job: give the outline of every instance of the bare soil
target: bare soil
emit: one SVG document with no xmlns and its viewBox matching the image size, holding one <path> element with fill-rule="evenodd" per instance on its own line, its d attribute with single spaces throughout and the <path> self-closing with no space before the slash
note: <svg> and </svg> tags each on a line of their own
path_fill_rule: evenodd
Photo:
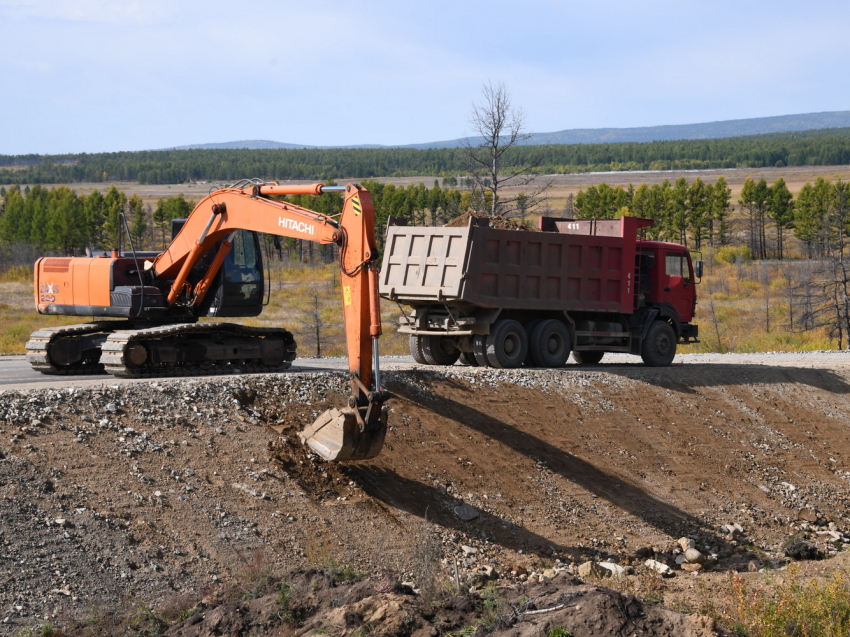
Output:
<svg viewBox="0 0 850 637">
<path fill-rule="evenodd" d="M 790 563 L 783 543 L 793 537 L 810 551 L 822 573 L 846 566 L 850 515 L 847 425 L 850 420 L 850 354 L 818 353 L 803 355 L 692 355 L 664 370 L 624 364 L 557 370 L 490 370 L 456 367 L 387 372 L 385 381 L 394 395 L 385 451 L 373 461 L 344 465 L 323 463 L 297 443 L 294 433 L 327 407 L 340 405 L 347 384 L 342 374 L 290 374 L 59 388 L 0 392 L 0 635 L 49 620 L 73 634 L 82 634 L 78 622 L 119 612 L 158 621 L 174 635 L 366 634 L 428 635 L 501 633 L 545 635 L 553 626 L 565 626 L 576 635 L 708 635 L 715 624 L 701 614 L 723 606 L 731 569 L 756 580 Z M 576 578 L 577 566 L 588 561 L 614 561 L 633 572 L 621 579 Z M 681 537 L 690 538 L 710 561 L 694 574 L 676 564 Z M 672 567 L 676 576 L 662 580 L 642 565 L 649 556 Z M 294 616 L 281 603 L 279 577 L 290 583 Z M 734 522 L 744 530 L 733 536 L 720 527 Z M 284 426 L 281 436 L 267 426 Z"/>
</svg>

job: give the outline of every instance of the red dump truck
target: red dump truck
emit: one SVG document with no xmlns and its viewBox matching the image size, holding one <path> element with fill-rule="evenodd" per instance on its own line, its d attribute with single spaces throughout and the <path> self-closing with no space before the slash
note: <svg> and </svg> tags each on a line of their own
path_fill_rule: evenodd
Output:
<svg viewBox="0 0 850 637">
<path fill-rule="evenodd" d="M 696 286 L 702 274 L 702 261 L 692 262 L 689 250 L 678 244 L 638 239 L 639 230 L 653 224 L 651 220 L 629 217 L 614 220 L 565 220 L 541 217 L 538 231 L 492 229 L 488 218 L 471 217 L 467 227 L 413 227 L 389 222 L 380 278 L 380 296 L 398 303 L 402 313 L 398 331 L 409 335 L 410 351 L 417 363 L 448 366 L 459 360 L 470 365 L 510 368 L 522 366 L 561 367 L 571 354 L 579 364 L 598 364 L 606 351 L 639 355 L 647 366 L 667 366 L 673 361 L 677 345 L 698 342 L 698 326 L 692 322 L 696 304 Z"/>
</svg>

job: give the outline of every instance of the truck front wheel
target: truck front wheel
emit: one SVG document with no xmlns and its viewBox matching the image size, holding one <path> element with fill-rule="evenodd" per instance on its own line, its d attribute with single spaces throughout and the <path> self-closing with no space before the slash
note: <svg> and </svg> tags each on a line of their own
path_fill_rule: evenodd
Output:
<svg viewBox="0 0 850 637">
<path fill-rule="evenodd" d="M 676 353 L 676 335 L 674 329 L 668 322 L 658 320 L 654 322 L 650 327 L 642 345 L 641 356 L 645 365 L 653 367 L 668 366 L 671 364 Z"/>
<path fill-rule="evenodd" d="M 516 368 L 521 366 L 525 360 L 528 348 L 528 337 L 521 323 L 511 319 L 497 320 L 486 340 L 486 357 L 491 366 L 495 368 Z"/>
<path fill-rule="evenodd" d="M 422 348 L 422 337 L 415 335 L 409 335 L 409 347 L 410 353 L 416 363 L 421 364 L 427 364 Z"/>
</svg>

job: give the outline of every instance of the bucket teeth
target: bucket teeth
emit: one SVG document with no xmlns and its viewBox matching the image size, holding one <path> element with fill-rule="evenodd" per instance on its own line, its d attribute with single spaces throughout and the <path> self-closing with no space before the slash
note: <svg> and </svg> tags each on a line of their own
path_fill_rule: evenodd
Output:
<svg viewBox="0 0 850 637">
<path fill-rule="evenodd" d="M 386 432 L 386 418 L 384 413 L 378 423 L 366 427 L 364 431 L 359 430 L 358 420 L 354 410 L 333 408 L 321 414 L 312 424 L 299 434 L 300 440 L 324 459 L 330 461 L 364 460 L 377 456 L 382 448 Z M 365 408 L 361 408 L 361 416 L 365 414 Z"/>
</svg>

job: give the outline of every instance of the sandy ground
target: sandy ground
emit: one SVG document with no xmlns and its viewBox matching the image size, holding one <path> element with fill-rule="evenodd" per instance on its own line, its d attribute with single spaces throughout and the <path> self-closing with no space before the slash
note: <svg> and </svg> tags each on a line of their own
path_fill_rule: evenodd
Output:
<svg viewBox="0 0 850 637">
<path fill-rule="evenodd" d="M 3 391 L 0 399 L 0 635 L 49 618 L 58 622 L 131 599 L 158 604 L 180 595 L 194 596 L 239 578 L 247 566 L 261 561 L 270 571 L 345 564 L 372 575 L 425 587 L 427 578 L 474 587 L 488 567 L 518 596 L 529 586 L 555 585 L 552 599 L 601 582 L 572 579 L 579 564 L 612 560 L 636 572 L 613 586 L 627 595 L 647 596 L 646 557 L 671 565 L 676 576 L 651 584 L 653 600 L 695 618 L 708 602 L 723 604 L 730 569 L 763 578 L 760 569 L 783 569 L 789 560 L 781 543 L 796 535 L 817 555 L 836 557 L 816 563 L 825 571 L 846 565 L 844 549 L 850 546 L 850 442 L 850 353 L 814 352 L 805 354 L 687 355 L 665 370 L 624 363 L 558 370 L 492 370 L 457 367 L 394 369 L 384 379 L 394 396 L 385 451 L 372 461 L 339 466 L 320 462 L 295 441 L 295 432 L 328 406 L 340 404 L 346 384 L 341 373 L 308 373 L 136 383 Z M 710 562 L 694 575 L 676 564 L 679 538 L 689 538 Z M 455 628 L 411 625 L 405 634 L 444 635 Z M 284 434 L 274 434 L 265 426 L 284 425 Z M 720 530 L 725 524 L 738 524 L 742 532 Z M 669 627 L 642 634 L 677 634 Z"/>
</svg>

